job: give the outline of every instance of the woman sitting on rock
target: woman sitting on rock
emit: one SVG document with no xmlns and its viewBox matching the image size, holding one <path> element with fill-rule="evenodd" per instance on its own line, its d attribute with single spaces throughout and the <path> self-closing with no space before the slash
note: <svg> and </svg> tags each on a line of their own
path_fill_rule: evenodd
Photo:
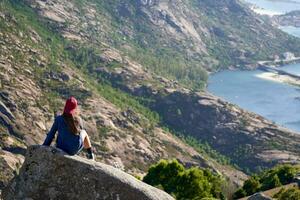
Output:
<svg viewBox="0 0 300 200">
<path fill-rule="evenodd" d="M 85 130 L 83 130 L 82 121 L 79 116 L 79 112 L 77 100 L 73 97 L 70 97 L 66 102 L 63 114 L 56 117 L 51 129 L 47 135 L 43 145 L 49 146 L 53 140 L 57 131 L 58 131 L 58 135 L 56 141 L 56 147 L 62 150 L 71 155 L 75 155 L 83 149 L 81 148 L 85 148 L 88 152 L 87 157 L 94 160 L 94 155 L 92 151 L 90 139 Z"/>
</svg>

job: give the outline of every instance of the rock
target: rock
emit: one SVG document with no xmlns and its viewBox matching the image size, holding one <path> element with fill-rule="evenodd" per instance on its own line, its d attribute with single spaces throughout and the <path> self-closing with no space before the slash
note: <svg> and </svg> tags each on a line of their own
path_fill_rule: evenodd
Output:
<svg viewBox="0 0 300 200">
<path fill-rule="evenodd" d="M 4 103 L 1 101 L 0 102 L 0 112 L 7 116 L 10 120 L 11 120 L 15 119 L 14 115 L 11 113 L 10 109 L 6 107 Z"/>
<path fill-rule="evenodd" d="M 0 191 L 6 186 L 13 177 L 14 171 L 17 170 L 19 165 L 23 162 L 23 160 L 22 156 L 18 155 L 18 156 L 7 151 L 0 149 L 0 178 L 1 176 L 0 185 Z M 0 198 L 1 200 L 1 196 L 0 194 Z"/>
<path fill-rule="evenodd" d="M 248 198 L 248 200 L 272 200 L 272 198 L 270 197 L 268 197 L 262 193 L 257 193 L 253 195 Z"/>
<path fill-rule="evenodd" d="M 78 156 L 70 156 L 64 153 L 60 150 L 52 147 L 38 146 L 31 146 L 28 149 L 25 161 L 18 176 L 16 176 L 2 192 L 3 199 L 101 199 L 140 200 L 169 200 L 173 199 L 170 195 L 160 190 L 146 184 L 138 180 L 132 176 L 120 170 L 104 164 L 82 158 Z"/>
<path fill-rule="evenodd" d="M 35 121 L 35 123 L 41 130 L 46 131 L 47 129 L 44 123 L 40 121 Z"/>
<path fill-rule="evenodd" d="M 66 82 L 70 80 L 71 79 L 70 75 L 67 74 L 62 72 L 60 73 L 55 72 L 53 71 L 49 71 L 51 72 L 46 72 L 45 75 L 46 78 L 51 79 L 62 82 Z"/>
</svg>

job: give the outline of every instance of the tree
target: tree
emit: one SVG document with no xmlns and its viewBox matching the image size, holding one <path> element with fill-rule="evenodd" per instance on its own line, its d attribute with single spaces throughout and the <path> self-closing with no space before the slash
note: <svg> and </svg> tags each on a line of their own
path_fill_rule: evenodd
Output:
<svg viewBox="0 0 300 200">
<path fill-rule="evenodd" d="M 271 169 L 264 171 L 257 175 L 255 175 L 246 180 L 242 188 L 239 189 L 235 192 L 234 197 L 236 198 L 240 198 L 244 196 L 248 196 L 260 191 L 262 191 L 270 189 L 293 182 L 294 177 L 298 172 L 299 174 L 300 170 L 299 166 L 295 166 L 286 164 L 288 165 L 279 165 Z"/>
<path fill-rule="evenodd" d="M 283 185 L 292 182 L 296 174 L 299 169 L 297 169 L 297 168 L 290 165 L 281 165 L 283 166 L 279 166 L 277 172 L 278 178 L 279 176 L 280 181 Z"/>
<path fill-rule="evenodd" d="M 161 160 L 159 163 L 150 167 L 147 174 L 144 178 L 143 181 L 151 185 L 156 186 L 161 186 L 163 190 L 170 194 L 171 194 L 175 193 L 177 189 L 176 186 L 178 181 L 178 177 L 183 173 L 185 169 L 184 168 L 181 164 L 179 164 L 177 160 L 174 160 L 169 162 L 165 160 Z"/>
<path fill-rule="evenodd" d="M 247 196 L 247 195 L 246 191 L 242 188 L 240 188 L 234 193 L 233 198 L 233 199 L 237 199 L 242 198 L 246 196 Z"/>
<path fill-rule="evenodd" d="M 281 191 L 274 196 L 275 197 L 279 200 L 299 200 L 300 198 L 300 189 L 292 188 L 289 189 Z"/>
<path fill-rule="evenodd" d="M 272 176 L 268 179 L 264 181 L 262 186 L 262 190 L 266 190 L 278 187 L 282 185 L 279 178 L 277 174 L 276 174 Z"/>
<path fill-rule="evenodd" d="M 185 169 L 177 160 L 167 161 L 162 159 L 159 163 L 150 167 L 147 174 L 144 178 L 143 181 L 149 184 L 160 188 L 164 190 L 170 194 L 175 196 L 177 200 L 191 199 L 195 200 L 199 200 L 206 197 L 215 197 L 219 199 L 224 199 L 224 195 L 222 194 L 221 189 L 222 180 L 220 177 L 213 174 L 207 170 L 202 170 L 196 167 L 193 167 L 189 169 Z"/>
<path fill-rule="evenodd" d="M 287 184 L 292 182 L 295 175 L 300 169 L 297 167 L 290 165 L 279 165 L 269 170 L 262 173 L 260 182 L 263 184 L 262 189 L 269 189 L 273 188 L 272 184 L 276 184 L 275 183 L 274 181 L 277 181 L 277 186 L 278 184 L 278 180 L 274 180 L 278 178 L 281 185 L 282 184 Z M 273 176 L 275 176 L 276 174 L 277 178 Z M 272 181 L 274 182 L 272 183 L 271 183 Z"/>
<path fill-rule="evenodd" d="M 204 175 L 202 170 L 200 170 L 197 168 L 191 168 L 179 177 L 178 182 L 176 197 L 179 199 L 193 199 L 196 197 L 202 199 L 200 198 L 209 197 L 214 197 L 211 193 L 212 185 Z"/>
<path fill-rule="evenodd" d="M 260 190 L 261 186 L 261 185 L 257 176 L 254 176 L 250 178 L 251 179 L 246 180 L 243 186 L 244 191 L 246 192 L 247 196 L 255 193 Z"/>
</svg>

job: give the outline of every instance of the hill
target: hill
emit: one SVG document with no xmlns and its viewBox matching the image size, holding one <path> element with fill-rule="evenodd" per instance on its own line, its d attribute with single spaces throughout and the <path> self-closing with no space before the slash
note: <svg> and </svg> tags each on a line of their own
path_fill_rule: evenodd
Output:
<svg viewBox="0 0 300 200">
<path fill-rule="evenodd" d="M 204 86 L 207 78 L 206 71 L 214 71 L 230 67 L 245 68 L 254 68 L 258 60 L 268 60 L 287 51 L 300 55 L 300 40 L 288 35 L 273 27 L 269 21 L 255 14 L 238 0 L 213 1 L 207 0 L 203 1 L 191 0 L 187 1 L 179 0 L 172 1 L 158 0 L 148 0 L 128 1 L 116 0 L 108 2 L 89 1 L 85 0 L 81 1 L 59 1 L 53 0 L 45 2 L 41 1 L 26 1 L 42 16 L 46 18 L 49 26 L 55 31 L 67 38 L 78 41 L 82 44 L 89 44 L 94 50 L 102 46 L 114 47 L 142 65 L 160 75 L 177 80 L 186 85 L 197 88 Z"/>
<path fill-rule="evenodd" d="M 195 165 L 208 168 L 227 177 L 232 183 L 240 185 L 246 178 L 245 174 L 228 165 L 236 165 L 246 172 L 259 170 L 284 162 L 296 163 L 300 161 L 300 136 L 268 121 L 259 116 L 241 109 L 199 89 L 205 85 L 207 72 L 230 67 L 255 67 L 256 62 L 290 50 L 299 56 L 299 40 L 274 28 L 266 21 L 253 13 L 239 1 L 124 1 L 73 1 L 3 0 L 0 4 L 0 81 L 0 134 L 1 182 L 3 187 L 23 161 L 26 147 L 32 144 L 41 143 L 53 120 L 53 113 L 63 107 L 64 99 L 72 94 L 79 100 L 86 129 L 91 136 L 98 160 L 118 167 L 132 174 L 143 174 L 149 166 L 162 158 L 176 158 L 186 166 Z"/>
<path fill-rule="evenodd" d="M 28 145 L 41 144 L 53 121 L 54 113 L 63 108 L 65 98 L 72 95 L 77 98 L 82 109 L 82 116 L 86 129 L 91 136 L 98 160 L 117 167 L 135 175 L 143 174 L 150 165 L 163 158 L 167 159 L 176 158 L 186 165 L 197 165 L 209 168 L 216 172 L 224 174 L 228 173 L 228 177 L 235 173 L 238 178 L 232 176 L 234 184 L 241 184 L 241 180 L 245 178 L 244 174 L 229 166 L 222 165 L 210 158 L 210 154 L 224 158 L 214 151 L 209 152 L 201 148 L 196 150 L 161 126 L 158 114 L 142 104 L 142 100 L 113 87 L 109 81 L 101 80 L 89 73 L 87 68 L 77 68 L 81 61 L 74 62 L 73 58 L 78 55 L 72 53 L 70 44 L 76 44 L 76 42 L 63 39 L 59 34 L 51 31 L 40 21 L 40 17 L 26 3 L 15 1 L 1 1 L 0 6 L 0 33 L 1 39 L 0 60 L 1 76 L 0 93 L 0 122 L 1 151 L 0 155 L 1 181 L 0 188 L 4 187 L 21 165 L 24 159 L 25 152 Z M 114 60 L 118 58 L 116 50 L 106 49 L 96 57 L 94 61 L 116 68 L 119 64 Z"/>
</svg>

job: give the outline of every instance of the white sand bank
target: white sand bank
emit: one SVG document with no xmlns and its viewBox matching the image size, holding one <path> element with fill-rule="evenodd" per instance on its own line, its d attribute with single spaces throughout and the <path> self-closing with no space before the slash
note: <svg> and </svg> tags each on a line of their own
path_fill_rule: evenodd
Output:
<svg viewBox="0 0 300 200">
<path fill-rule="evenodd" d="M 261 8 L 254 6 L 252 6 L 251 9 L 252 10 L 256 13 L 262 15 L 266 15 L 271 16 L 284 14 L 279 12 L 274 11 Z"/>
<path fill-rule="evenodd" d="M 281 75 L 276 73 L 270 72 L 263 72 L 265 73 L 257 74 L 256 77 L 263 79 L 272 81 L 282 83 L 293 85 L 300 86 L 300 80 L 293 77 L 291 77 L 287 75 Z"/>
</svg>

